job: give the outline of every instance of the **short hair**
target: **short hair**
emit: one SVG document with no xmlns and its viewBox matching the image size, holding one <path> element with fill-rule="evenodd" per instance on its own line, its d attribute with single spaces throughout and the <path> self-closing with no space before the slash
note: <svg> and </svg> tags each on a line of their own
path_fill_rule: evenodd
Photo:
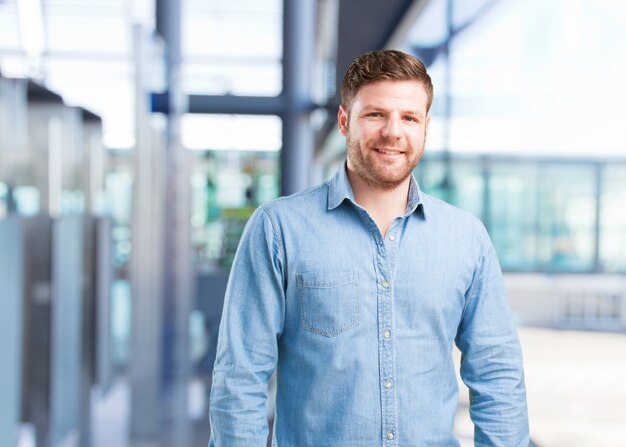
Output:
<svg viewBox="0 0 626 447">
<path fill-rule="evenodd" d="M 433 98 L 433 88 L 431 79 L 422 61 L 413 56 L 397 50 L 379 50 L 365 53 L 354 60 L 348 68 L 343 79 L 341 91 L 341 101 L 345 108 L 349 109 L 354 98 L 361 87 L 365 85 L 384 80 L 411 81 L 420 82 L 425 89 L 428 97 L 427 110 L 429 112 Z"/>
</svg>

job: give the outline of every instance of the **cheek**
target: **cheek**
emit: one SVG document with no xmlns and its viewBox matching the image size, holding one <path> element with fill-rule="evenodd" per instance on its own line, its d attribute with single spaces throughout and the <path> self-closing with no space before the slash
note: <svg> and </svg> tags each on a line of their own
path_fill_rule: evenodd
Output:
<svg viewBox="0 0 626 447">
<path fill-rule="evenodd" d="M 357 126 L 354 126 L 353 133 L 355 137 L 362 141 L 371 141 L 380 137 L 379 129 L 377 127 L 369 125 L 370 126 L 364 126 L 362 125 L 357 128 Z"/>
<path fill-rule="evenodd" d="M 414 146 L 420 146 L 425 142 L 426 138 L 426 131 L 427 130 L 423 129 L 418 132 L 416 132 L 411 136 L 411 140 L 410 140 Z"/>
</svg>

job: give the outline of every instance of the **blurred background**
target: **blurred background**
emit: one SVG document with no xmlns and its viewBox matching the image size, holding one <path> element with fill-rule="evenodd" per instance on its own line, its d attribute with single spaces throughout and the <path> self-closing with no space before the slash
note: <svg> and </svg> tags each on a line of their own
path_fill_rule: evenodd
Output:
<svg viewBox="0 0 626 447">
<path fill-rule="evenodd" d="M 476 214 L 485 224 L 496 246 L 524 350 L 532 440 L 537 447 L 623 446 L 626 435 L 626 130 L 626 5 L 616 0 L 65 0 L 0 0 L 0 435 L 1 447 L 114 446 L 127 447 L 204 447 L 208 440 L 208 392 L 225 285 L 236 246 L 249 214 L 262 202 L 311 186 L 332 176 L 345 157 L 344 142 L 335 129 L 340 81 L 351 59 L 365 51 L 391 47 L 415 54 L 427 64 L 436 89 L 426 156 L 414 172 L 423 190 Z M 461 390 L 456 429 L 463 446 L 473 445 L 466 392 Z"/>
</svg>

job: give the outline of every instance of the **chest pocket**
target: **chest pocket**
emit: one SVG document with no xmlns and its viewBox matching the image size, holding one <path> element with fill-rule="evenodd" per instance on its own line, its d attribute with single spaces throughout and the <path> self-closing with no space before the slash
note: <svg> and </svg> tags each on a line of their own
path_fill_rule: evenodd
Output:
<svg viewBox="0 0 626 447">
<path fill-rule="evenodd" d="M 324 271 L 300 273 L 296 274 L 301 311 L 301 321 L 304 329 L 327 337 L 333 337 L 354 327 L 359 324 L 358 275 L 355 269 L 336 271 Z"/>
</svg>

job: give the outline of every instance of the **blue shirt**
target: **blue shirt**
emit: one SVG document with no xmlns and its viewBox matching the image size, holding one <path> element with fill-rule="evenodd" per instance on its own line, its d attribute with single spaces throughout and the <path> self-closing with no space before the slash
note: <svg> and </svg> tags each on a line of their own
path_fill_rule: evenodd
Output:
<svg viewBox="0 0 626 447">
<path fill-rule="evenodd" d="M 452 429 L 459 395 L 452 355 L 454 342 L 462 352 L 461 377 L 470 390 L 470 414 L 475 426 L 475 443 L 479 446 L 526 447 L 529 443 L 526 401 L 521 350 L 509 310 L 497 257 L 483 225 L 474 216 L 421 192 L 411 177 L 406 213 L 392 223 L 384 239 L 368 212 L 356 203 L 344 166 L 333 179 L 315 188 L 265 204 L 256 210 L 245 229 L 235 258 L 225 298 L 210 400 L 211 447 L 263 447 L 267 438 L 266 401 L 268 379 L 277 367 L 277 391 L 273 445 L 280 447 L 374 447 L 459 446 Z"/>
</svg>

